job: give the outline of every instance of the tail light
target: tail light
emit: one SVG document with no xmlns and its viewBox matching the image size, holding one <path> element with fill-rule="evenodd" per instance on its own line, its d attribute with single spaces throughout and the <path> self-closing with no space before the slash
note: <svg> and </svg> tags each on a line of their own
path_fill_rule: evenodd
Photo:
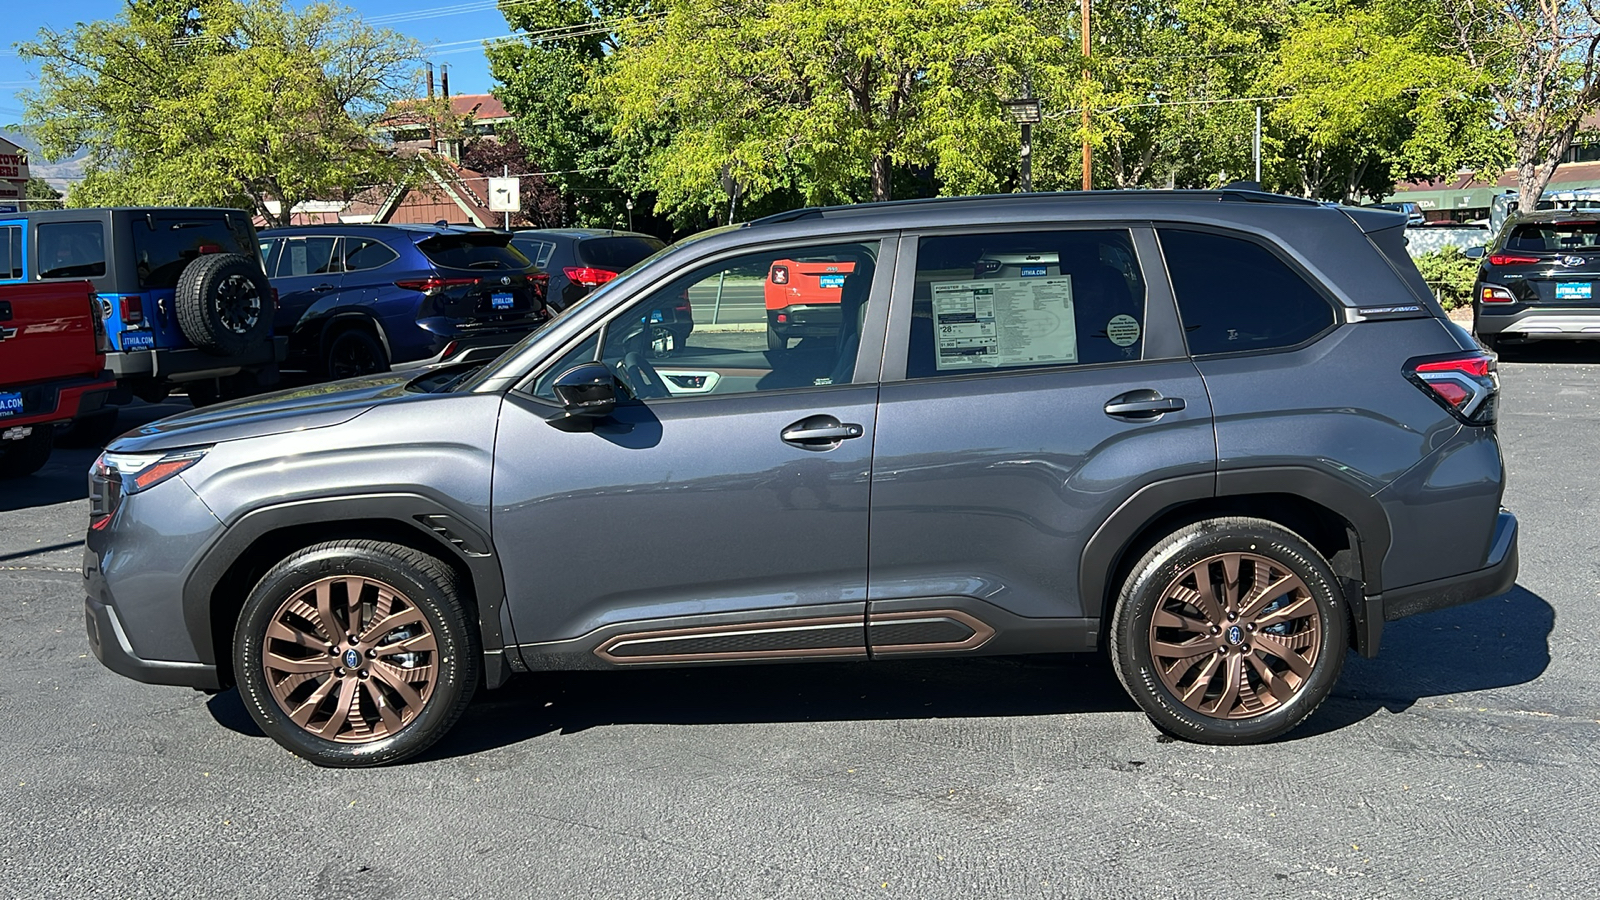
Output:
<svg viewBox="0 0 1600 900">
<path fill-rule="evenodd" d="M 1537 264 L 1543 260 L 1536 257 L 1507 254 L 1492 254 L 1488 258 L 1491 265 L 1497 266 Z"/>
<path fill-rule="evenodd" d="M 786 266 L 778 265 L 774 265 L 770 271 L 770 277 L 771 283 L 780 285 L 787 284 L 789 280 L 789 272 Z"/>
<path fill-rule="evenodd" d="M 591 267 L 566 267 L 562 270 L 569 280 L 587 287 L 598 287 L 616 278 L 619 273 L 614 271 Z"/>
<path fill-rule="evenodd" d="M 480 284 L 481 278 L 444 278 L 437 275 L 431 275 L 425 278 L 394 281 L 395 286 L 408 290 L 412 290 L 427 293 L 438 291 L 448 287 Z"/>
<path fill-rule="evenodd" d="M 142 298 L 137 296 L 125 296 L 120 299 L 120 304 L 122 319 L 125 325 L 136 325 L 144 322 L 144 316 L 142 308 Z"/>
<path fill-rule="evenodd" d="M 271 300 L 273 308 L 275 311 L 280 308 L 279 290 L 275 287 L 270 290 L 271 296 Z"/>
<path fill-rule="evenodd" d="M 111 350 L 108 334 L 102 315 L 102 308 L 99 300 L 91 291 L 89 295 L 90 315 L 97 354 L 105 354 Z"/>
<path fill-rule="evenodd" d="M 224 249 L 221 245 L 213 244 L 202 244 L 197 248 L 197 252 L 202 255 L 219 254 L 223 253 Z"/>
<path fill-rule="evenodd" d="M 1508 289 L 1500 286 L 1490 285 L 1483 285 L 1480 294 L 1481 303 L 1515 303 L 1515 298 Z"/>
<path fill-rule="evenodd" d="M 1406 363 L 1404 370 L 1407 378 L 1462 422 L 1476 426 L 1492 425 L 1495 420 L 1499 385 L 1495 357 L 1481 350 L 1462 353 L 1414 358 Z"/>
</svg>

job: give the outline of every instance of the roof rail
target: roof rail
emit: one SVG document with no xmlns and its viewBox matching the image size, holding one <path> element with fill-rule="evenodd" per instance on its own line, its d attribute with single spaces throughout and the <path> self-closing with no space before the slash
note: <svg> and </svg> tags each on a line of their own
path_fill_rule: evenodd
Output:
<svg viewBox="0 0 1600 900">
<path fill-rule="evenodd" d="M 805 207 L 774 214 L 745 222 L 743 226 L 778 224 L 796 221 L 801 219 L 822 217 L 825 207 Z"/>
</svg>

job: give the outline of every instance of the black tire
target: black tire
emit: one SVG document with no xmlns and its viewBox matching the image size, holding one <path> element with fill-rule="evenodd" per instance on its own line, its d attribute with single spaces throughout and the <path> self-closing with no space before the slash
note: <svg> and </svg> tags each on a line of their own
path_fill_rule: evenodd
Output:
<svg viewBox="0 0 1600 900">
<path fill-rule="evenodd" d="M 33 426 L 30 436 L 17 440 L 0 441 L 0 479 L 20 478 L 32 475 L 46 464 L 53 450 L 55 426 L 48 424 Z"/>
<path fill-rule="evenodd" d="M 230 376 L 189 382 L 184 385 L 184 390 L 194 407 L 198 408 L 251 396 L 261 391 L 258 374 L 250 371 L 243 371 Z"/>
<path fill-rule="evenodd" d="M 182 270 L 178 280 L 174 302 L 180 329 L 188 340 L 201 350 L 219 356 L 236 356 L 271 337 L 273 313 L 270 285 L 256 260 L 240 254 L 211 254 L 198 257 Z"/>
<path fill-rule="evenodd" d="M 218 381 L 213 379 L 188 382 L 184 387 L 184 392 L 189 398 L 193 406 L 197 409 L 216 404 L 222 400 L 222 393 Z"/>
<path fill-rule="evenodd" d="M 1336 578 L 1324 558 L 1302 538 L 1279 525 L 1260 519 L 1231 517 L 1206 520 L 1181 529 L 1158 542 L 1134 566 L 1121 590 L 1111 627 L 1110 648 L 1116 673 L 1127 691 L 1159 728 L 1178 737 L 1208 744 L 1248 744 L 1277 738 L 1303 722 L 1324 700 L 1339 676 L 1348 644 L 1348 610 Z M 1257 597 L 1244 589 L 1247 579 L 1253 591 L 1258 578 L 1290 587 Z M 1188 700 L 1167 680 L 1187 681 Z M 1229 677 L 1237 672 L 1241 688 L 1231 689 Z M 1170 651 L 1171 656 L 1157 657 L 1157 642 Z M 1213 714 L 1202 711 L 1214 694 Z M 1207 583 L 1200 583 L 1199 573 L 1211 573 Z M 1151 627 L 1159 607 L 1162 623 Z"/>
<path fill-rule="evenodd" d="M 269 570 L 248 596 L 235 629 L 233 663 L 241 699 L 261 729 L 285 748 L 317 765 L 333 767 L 368 767 L 398 762 L 424 751 L 452 728 L 466 708 L 479 682 L 482 660 L 481 643 L 455 572 L 432 556 L 392 543 L 347 540 L 318 544 L 295 553 Z M 287 677 L 273 681 L 286 670 L 266 671 L 272 662 L 302 672 L 317 666 L 336 666 L 323 681 Z M 356 584 L 364 612 L 353 644 L 348 638 L 350 584 Z M 320 590 L 327 592 L 324 607 L 331 628 L 319 623 L 322 612 L 299 618 L 302 595 L 322 603 Z M 403 614 L 414 621 L 385 629 L 375 621 L 386 609 L 386 621 Z M 347 696 L 361 723 L 339 714 Z M 312 645 L 316 639 L 333 642 L 326 654 Z M 384 588 L 396 599 L 382 606 Z M 314 638 L 297 643 L 283 634 Z M 287 694 L 282 701 L 274 692 L 274 683 Z M 421 649 L 397 652 L 402 645 Z"/>
<path fill-rule="evenodd" d="M 369 331 L 357 326 L 336 332 L 327 339 L 322 362 L 322 373 L 329 379 L 336 380 L 389 371 L 390 363 L 382 345 Z"/>
<path fill-rule="evenodd" d="M 774 328 L 769 325 L 767 332 L 767 345 L 769 351 L 781 351 L 787 349 L 787 339 L 779 334 Z"/>
<path fill-rule="evenodd" d="M 1475 336 L 1478 341 L 1487 351 L 1498 354 L 1502 349 L 1502 345 L 1498 335 L 1485 335 L 1477 334 Z"/>
</svg>

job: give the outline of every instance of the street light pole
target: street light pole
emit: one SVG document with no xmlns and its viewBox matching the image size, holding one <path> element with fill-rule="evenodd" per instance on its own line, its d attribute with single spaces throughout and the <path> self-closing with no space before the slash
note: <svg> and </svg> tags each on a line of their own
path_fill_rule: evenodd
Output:
<svg viewBox="0 0 1600 900">
<path fill-rule="evenodd" d="M 1082 23 L 1082 52 L 1085 60 L 1084 79 L 1085 92 L 1082 107 L 1082 128 L 1083 132 L 1082 155 L 1082 190 L 1087 191 L 1092 190 L 1092 159 L 1089 138 L 1090 119 L 1089 100 L 1090 72 L 1088 66 L 1091 51 L 1090 42 L 1090 0 L 1080 0 L 1080 7 Z"/>
<path fill-rule="evenodd" d="M 1031 155 L 1031 127 L 1042 120 L 1041 101 L 1036 98 L 1025 96 L 1021 98 L 1003 101 L 1015 121 L 1021 125 L 1021 143 L 1019 169 L 1019 188 L 1021 192 L 1032 192 Z"/>
</svg>

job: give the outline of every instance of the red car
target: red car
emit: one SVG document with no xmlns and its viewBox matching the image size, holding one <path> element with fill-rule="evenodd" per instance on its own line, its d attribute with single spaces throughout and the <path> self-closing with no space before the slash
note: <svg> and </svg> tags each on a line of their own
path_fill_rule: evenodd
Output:
<svg viewBox="0 0 1600 900">
<path fill-rule="evenodd" d="M 841 325 L 841 298 L 846 278 L 856 269 L 853 261 L 779 259 L 772 263 L 764 283 L 768 346 L 770 350 L 786 349 L 790 338 L 838 335 Z"/>
<path fill-rule="evenodd" d="M 0 439 L 0 478 L 25 477 L 44 465 L 52 451 L 55 427 L 100 409 L 116 384 L 105 364 L 105 354 L 109 347 L 94 289 L 89 281 L 29 283 L 21 280 L 21 266 L 6 249 L 6 229 L 0 229 Z"/>
</svg>

